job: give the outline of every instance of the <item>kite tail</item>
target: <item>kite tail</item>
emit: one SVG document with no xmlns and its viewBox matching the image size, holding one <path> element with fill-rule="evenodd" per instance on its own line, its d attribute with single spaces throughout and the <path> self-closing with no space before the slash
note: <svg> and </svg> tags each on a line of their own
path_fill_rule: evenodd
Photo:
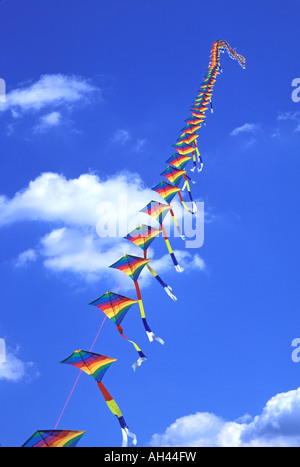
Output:
<svg viewBox="0 0 300 467">
<path fill-rule="evenodd" d="M 200 163 L 200 168 L 197 169 L 199 173 L 200 172 L 203 170 L 203 166 L 204 166 L 202 158 L 198 149 L 198 147 L 196 142 L 195 140 L 194 144 L 197 154 L 199 165 Z"/>
<path fill-rule="evenodd" d="M 147 264 L 147 268 L 156 279 L 159 283 L 164 289 L 165 291 L 170 297 L 173 301 L 177 301 L 177 297 L 172 293 L 172 288 L 164 282 L 156 272 L 151 268 L 149 264 Z"/>
<path fill-rule="evenodd" d="M 191 169 L 189 169 L 193 172 L 194 172 L 197 166 L 196 157 L 195 151 L 193 151 L 193 163 L 194 167 Z"/>
<path fill-rule="evenodd" d="M 128 437 L 132 438 L 133 440 L 131 444 L 134 447 L 137 443 L 137 438 L 135 434 L 130 432 L 121 411 L 117 404 L 105 387 L 102 382 L 97 382 L 99 388 L 110 410 L 118 419 L 121 428 L 123 440 L 122 447 L 127 447 L 128 445 Z"/>
<path fill-rule="evenodd" d="M 122 327 L 119 325 L 117 325 L 117 328 L 120 333 L 124 339 L 125 339 L 132 344 L 139 355 L 139 359 L 132 365 L 132 369 L 133 368 L 135 372 L 135 370 L 142 365 L 143 362 L 147 360 L 147 358 L 143 352 L 141 350 L 136 343 L 128 339 L 124 334 Z"/>
<path fill-rule="evenodd" d="M 190 214 L 194 214 L 194 212 L 190 210 L 184 201 L 180 192 L 178 192 L 179 197 L 182 204 L 185 210 L 186 209 Z"/>
<path fill-rule="evenodd" d="M 170 209 L 170 213 L 172 217 L 174 223 L 179 234 L 183 241 L 184 240 L 187 238 L 182 234 L 181 229 L 175 216 L 174 213 L 173 209 Z"/>
<path fill-rule="evenodd" d="M 135 286 L 138 300 L 143 324 L 147 335 L 150 342 L 154 340 L 158 341 L 161 345 L 164 345 L 164 341 L 159 337 L 154 334 L 151 329 L 147 322 L 146 318 L 142 299 L 140 290 L 139 285 L 137 281 L 134 281 Z"/>
<path fill-rule="evenodd" d="M 185 181 L 190 199 L 190 200 L 192 203 L 193 208 L 193 212 L 191 213 L 196 214 L 197 212 L 197 206 L 194 200 L 193 199 L 189 183 L 188 179 L 185 174 L 184 176 L 185 180 Z"/>
<path fill-rule="evenodd" d="M 162 229 L 164 238 L 170 255 L 174 265 L 177 272 L 183 272 L 184 270 L 184 269 L 180 267 L 175 255 L 170 244 L 169 240 L 167 236 L 164 228 L 162 224 Z M 177 193 L 180 195 L 180 192 Z"/>
</svg>

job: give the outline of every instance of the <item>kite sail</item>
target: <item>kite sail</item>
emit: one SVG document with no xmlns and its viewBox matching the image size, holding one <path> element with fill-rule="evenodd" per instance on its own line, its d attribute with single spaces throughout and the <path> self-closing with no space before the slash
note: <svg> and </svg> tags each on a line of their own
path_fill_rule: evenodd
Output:
<svg viewBox="0 0 300 467">
<path fill-rule="evenodd" d="M 144 252 L 144 258 L 147 259 L 147 253 L 148 249 L 152 243 L 163 230 L 156 229 L 145 225 L 141 225 L 131 232 L 124 238 L 130 241 L 141 248 Z M 164 282 L 161 278 L 152 268 L 148 262 L 146 265 L 151 274 L 153 275 L 160 285 L 164 288 L 165 292 L 169 295 L 172 300 L 177 301 L 176 296 L 172 292 L 172 288 Z"/>
<path fill-rule="evenodd" d="M 152 188 L 152 190 L 159 194 L 169 205 L 176 195 L 178 194 L 179 197 L 184 207 L 188 210 L 183 201 L 180 188 L 179 188 L 175 186 L 175 187 L 171 184 L 164 181 L 161 181 L 159 184 Z M 177 229 L 179 232 L 180 236 L 182 236 L 180 230 L 179 225 L 176 219 L 173 211 L 171 205 L 170 208 L 170 213 Z"/>
<path fill-rule="evenodd" d="M 138 353 L 140 358 L 132 365 L 134 370 L 142 364 L 147 358 L 136 343 L 128 339 L 124 334 L 121 324 L 127 313 L 133 305 L 139 302 L 137 301 L 112 292 L 108 292 L 90 304 L 98 308 L 103 311 L 108 318 L 116 325 L 118 330 L 122 337 L 132 344 Z"/>
<path fill-rule="evenodd" d="M 32 447 L 36 448 L 45 447 L 54 447 L 58 448 L 63 447 L 75 447 L 86 432 L 82 431 L 58 430 L 40 430 L 35 433 L 29 439 L 22 447 Z"/>
<path fill-rule="evenodd" d="M 171 184 L 164 181 L 161 181 L 158 185 L 152 188 L 152 190 L 159 194 L 169 205 L 174 198 L 178 193 L 178 195 L 180 200 L 183 206 L 186 210 L 192 214 L 194 214 L 194 212 L 189 209 L 185 203 L 182 197 L 181 193 L 181 189 Z"/>
<path fill-rule="evenodd" d="M 158 341 L 162 346 L 165 342 L 159 337 L 153 333 L 146 319 L 144 307 L 139 286 L 138 279 L 141 273 L 144 268 L 150 261 L 149 259 L 142 258 L 130 255 L 126 255 L 112 265 L 110 267 L 121 271 L 130 277 L 133 281 L 135 286 L 141 315 L 143 324 L 147 335 L 150 342 L 154 340 Z"/>
<path fill-rule="evenodd" d="M 128 443 L 128 437 L 133 438 L 132 445 L 136 445 L 137 441 L 136 435 L 130 432 L 120 409 L 115 401 L 104 386 L 102 380 L 106 372 L 113 363 L 118 360 L 101 355 L 81 350 L 76 350 L 72 355 L 60 363 L 71 365 L 90 375 L 96 382 L 110 410 L 117 418 L 121 427 L 123 440 L 122 447 L 127 447 Z"/>
<path fill-rule="evenodd" d="M 190 200 L 192 204 L 193 208 L 192 214 L 195 214 L 197 211 L 197 206 L 193 199 L 191 191 L 189 182 L 196 183 L 189 177 L 184 169 L 178 169 L 174 167 L 170 166 L 169 165 L 165 171 L 161 173 L 161 175 L 166 177 L 171 184 L 176 186 L 178 188 L 183 178 L 184 180 L 184 184 L 181 190 L 182 191 L 184 191 L 186 186 L 188 191 Z M 184 203 L 185 210 L 186 209 L 190 212 L 191 212 L 187 207 Z M 181 196 L 180 199 L 182 199 Z"/>
<path fill-rule="evenodd" d="M 183 272 L 183 270 L 180 266 L 173 251 L 167 235 L 163 223 L 166 214 L 170 211 L 171 207 L 170 205 L 166 205 L 152 200 L 147 206 L 140 211 L 147 214 L 155 219 L 160 225 L 164 239 L 166 243 L 168 250 L 174 265 L 177 272 Z"/>
</svg>

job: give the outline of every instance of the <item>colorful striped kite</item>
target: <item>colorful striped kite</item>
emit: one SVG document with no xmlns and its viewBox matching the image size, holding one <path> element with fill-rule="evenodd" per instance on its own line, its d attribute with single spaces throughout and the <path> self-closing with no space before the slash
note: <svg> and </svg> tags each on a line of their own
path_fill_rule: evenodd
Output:
<svg viewBox="0 0 300 467">
<path fill-rule="evenodd" d="M 181 189 L 171 184 L 164 181 L 161 181 L 158 185 L 152 188 L 152 190 L 159 194 L 169 205 L 174 198 L 178 193 L 178 195 L 183 206 L 186 210 L 192 214 L 194 214 L 194 212 L 189 209 L 185 203 L 182 197 L 181 193 Z"/>
<path fill-rule="evenodd" d="M 138 303 L 137 300 L 134 300 L 112 292 L 108 292 L 90 304 L 98 308 L 103 311 L 108 318 L 116 325 L 119 332 L 122 336 L 124 338 L 134 346 L 139 355 L 139 359 L 132 365 L 134 370 L 142 364 L 147 358 L 141 350 L 136 343 L 128 339 L 124 334 L 121 324 L 127 313 L 134 304 Z"/>
<path fill-rule="evenodd" d="M 121 271 L 127 275 L 133 280 L 136 290 L 141 315 L 143 324 L 149 340 L 151 342 L 154 340 L 156 340 L 163 345 L 164 341 L 159 337 L 153 333 L 146 319 L 144 308 L 139 285 L 138 280 L 141 273 L 144 268 L 151 260 L 130 255 L 126 255 L 112 265 L 110 267 Z"/>
<path fill-rule="evenodd" d="M 180 189 L 164 181 L 161 181 L 159 184 L 152 188 L 152 190 L 159 194 L 169 205 L 170 207 L 170 213 L 172 217 L 174 223 L 177 229 L 179 234 L 184 241 L 186 239 L 185 238 L 182 234 L 180 227 L 175 217 L 174 212 L 170 204 L 174 197 L 178 194 L 181 201 L 184 207 L 188 210 L 188 208 L 186 207 L 181 195 Z"/>
<path fill-rule="evenodd" d="M 163 231 L 145 225 L 141 225 L 130 233 L 124 238 L 130 241 L 141 248 L 144 252 L 144 258 L 147 259 L 147 251 L 151 244 L 157 237 Z M 172 292 L 172 288 L 164 282 L 161 278 L 152 268 L 148 262 L 146 265 L 148 269 L 155 278 L 164 289 L 167 294 L 173 299 L 171 300 L 177 301 L 176 296 Z"/>
<path fill-rule="evenodd" d="M 128 443 L 128 437 L 133 438 L 132 445 L 136 445 L 137 442 L 136 435 L 130 432 L 120 409 L 103 384 L 102 380 L 106 372 L 113 363 L 118 360 L 101 355 L 81 350 L 76 350 L 72 355 L 60 363 L 71 365 L 81 370 L 91 376 L 96 382 L 110 410 L 118 419 L 122 432 L 123 440 L 122 447 L 127 447 Z"/>
<path fill-rule="evenodd" d="M 140 211 L 154 218 L 160 225 L 164 239 L 166 243 L 167 247 L 175 268 L 177 272 L 183 272 L 183 269 L 180 267 L 175 255 L 170 244 L 167 234 L 163 225 L 164 218 L 168 211 L 170 211 L 171 207 L 170 205 L 165 205 L 161 203 L 152 200 L 149 204 Z"/>
<path fill-rule="evenodd" d="M 192 214 L 195 214 L 197 211 L 197 206 L 194 200 L 193 199 L 191 191 L 189 182 L 196 183 L 192 181 L 192 179 L 185 173 L 187 172 L 183 169 L 178 169 L 171 166 L 168 166 L 166 170 L 159 175 L 161 175 L 166 177 L 170 183 L 176 186 L 177 187 L 179 187 L 181 180 L 184 179 L 185 181 L 183 186 L 180 191 L 184 191 L 186 187 L 187 188 L 189 196 L 191 202 L 193 207 Z M 184 203 L 185 210 L 186 209 L 190 212 L 191 212 L 187 207 Z"/>
<path fill-rule="evenodd" d="M 82 431 L 58 430 L 39 430 L 21 447 L 31 447 L 35 448 L 46 447 L 53 447 L 57 448 L 64 447 L 75 447 L 86 432 Z"/>
</svg>

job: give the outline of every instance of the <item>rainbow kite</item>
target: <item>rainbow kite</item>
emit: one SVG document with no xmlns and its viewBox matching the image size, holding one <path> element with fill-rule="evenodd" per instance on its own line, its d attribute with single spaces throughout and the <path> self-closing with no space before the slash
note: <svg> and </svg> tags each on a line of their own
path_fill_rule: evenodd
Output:
<svg viewBox="0 0 300 467">
<path fill-rule="evenodd" d="M 147 335 L 150 342 L 156 340 L 163 345 L 164 341 L 159 337 L 153 333 L 146 319 L 144 308 L 139 285 L 138 280 L 141 273 L 144 268 L 151 260 L 130 255 L 126 255 L 118 261 L 112 265 L 110 267 L 121 271 L 130 277 L 133 281 L 135 286 L 141 315 L 143 324 Z"/>
<path fill-rule="evenodd" d="M 75 447 L 86 432 L 82 431 L 58 430 L 39 430 L 21 447 L 31 447 L 35 448 L 46 447 L 54 447 L 58 448 L 63 447 Z"/>
<path fill-rule="evenodd" d="M 170 205 L 166 205 L 155 201 L 151 201 L 147 206 L 140 211 L 147 214 L 155 219 L 160 225 L 164 239 L 166 243 L 168 250 L 174 265 L 177 272 L 183 272 L 183 270 L 180 266 L 173 251 L 171 246 L 163 224 L 164 219 L 166 214 L 170 211 L 171 207 Z"/>
<path fill-rule="evenodd" d="M 161 181 L 158 185 L 152 188 L 152 190 L 159 194 L 169 205 L 174 198 L 178 193 L 178 195 L 180 200 L 183 206 L 186 210 L 192 214 L 194 214 L 194 212 L 189 209 L 185 203 L 182 197 L 180 188 L 164 181 Z"/>
<path fill-rule="evenodd" d="M 141 225 L 130 233 L 124 238 L 130 241 L 141 248 L 144 252 L 144 258 L 147 259 L 147 251 L 151 244 L 157 237 L 163 231 L 145 225 Z M 173 299 L 171 300 L 177 301 L 176 296 L 172 292 L 172 288 L 164 282 L 161 278 L 151 267 L 148 262 L 146 265 L 148 269 L 158 282 L 164 289 L 167 294 Z"/>
<path fill-rule="evenodd" d="M 127 313 L 134 304 L 138 303 L 137 301 L 112 292 L 108 292 L 90 304 L 98 308 L 103 311 L 108 318 L 116 325 L 118 330 L 122 337 L 132 344 L 138 353 L 140 358 L 132 365 L 134 370 L 142 364 L 147 358 L 141 350 L 136 343 L 128 339 L 124 334 L 121 324 Z"/>
<path fill-rule="evenodd" d="M 182 191 L 184 191 L 186 187 L 187 188 L 189 196 L 191 202 L 193 207 L 192 214 L 195 214 L 197 211 L 197 206 L 193 199 L 191 191 L 189 182 L 196 183 L 189 177 L 184 169 L 178 169 L 174 167 L 170 166 L 168 166 L 166 170 L 159 175 L 165 176 L 171 184 L 176 186 L 178 188 L 183 178 L 185 182 L 181 190 Z M 187 212 L 191 212 L 184 203 L 183 204 L 183 206 L 189 211 Z M 180 199 L 182 200 L 181 196 Z"/>
<path fill-rule="evenodd" d="M 71 365 L 90 375 L 96 382 L 110 410 L 117 418 L 121 427 L 123 439 L 122 447 L 127 447 L 128 443 L 128 437 L 133 438 L 132 445 L 136 445 L 137 442 L 136 435 L 130 432 L 120 409 L 115 401 L 104 386 L 102 380 L 106 372 L 113 363 L 118 360 L 101 355 L 81 350 L 76 350 L 72 355 L 60 363 Z"/>
</svg>

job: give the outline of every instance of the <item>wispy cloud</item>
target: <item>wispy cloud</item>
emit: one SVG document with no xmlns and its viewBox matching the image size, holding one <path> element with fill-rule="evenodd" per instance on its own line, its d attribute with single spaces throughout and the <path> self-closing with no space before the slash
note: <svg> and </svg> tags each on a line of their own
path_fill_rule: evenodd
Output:
<svg viewBox="0 0 300 467">
<path fill-rule="evenodd" d="M 124 146 L 129 144 L 130 142 L 130 149 L 131 151 L 140 153 L 143 152 L 147 143 L 147 139 L 145 138 L 141 138 L 135 139 L 128 130 L 124 129 L 120 129 L 116 130 L 112 138 L 113 145 L 114 144 L 116 144 Z"/>
<path fill-rule="evenodd" d="M 34 132 L 42 133 L 46 131 L 51 128 L 59 126 L 62 122 L 62 117 L 61 113 L 57 111 L 54 111 L 50 113 L 41 117 L 40 118 L 38 123 L 33 129 Z"/>
<path fill-rule="evenodd" d="M 299 421 L 300 413 L 300 387 L 299 389 L 284 393 L 278 394 L 269 400 L 261 413 L 252 419 L 248 414 L 233 421 L 227 421 L 211 413 L 197 413 L 180 418 L 167 428 L 165 432 L 161 434 L 154 434 L 149 444 L 156 447 L 270 447 L 299 447 L 300 431 Z"/>
<path fill-rule="evenodd" d="M 247 134 L 252 133 L 252 134 L 256 132 L 260 129 L 260 126 L 258 124 L 250 123 L 245 123 L 245 124 L 241 126 L 236 128 L 231 132 L 231 136 L 236 136 L 242 134 Z"/>
<path fill-rule="evenodd" d="M 123 145 L 127 144 L 130 140 L 130 134 L 128 130 L 122 129 L 117 129 L 112 139 L 113 143 Z"/>
<path fill-rule="evenodd" d="M 278 116 L 278 121 L 293 122 L 297 125 L 296 126 L 294 129 L 294 132 L 300 132 L 300 111 L 295 111 L 297 112 L 281 112 Z"/>
<path fill-rule="evenodd" d="M 21 253 L 15 261 L 15 266 L 19 268 L 25 267 L 27 265 L 37 260 L 37 254 L 35 250 L 33 249 L 29 249 Z"/>
<path fill-rule="evenodd" d="M 138 139 L 135 144 L 134 149 L 134 151 L 140 153 L 144 151 L 146 143 L 147 143 L 147 141 L 144 137 L 144 139 Z"/>
</svg>

